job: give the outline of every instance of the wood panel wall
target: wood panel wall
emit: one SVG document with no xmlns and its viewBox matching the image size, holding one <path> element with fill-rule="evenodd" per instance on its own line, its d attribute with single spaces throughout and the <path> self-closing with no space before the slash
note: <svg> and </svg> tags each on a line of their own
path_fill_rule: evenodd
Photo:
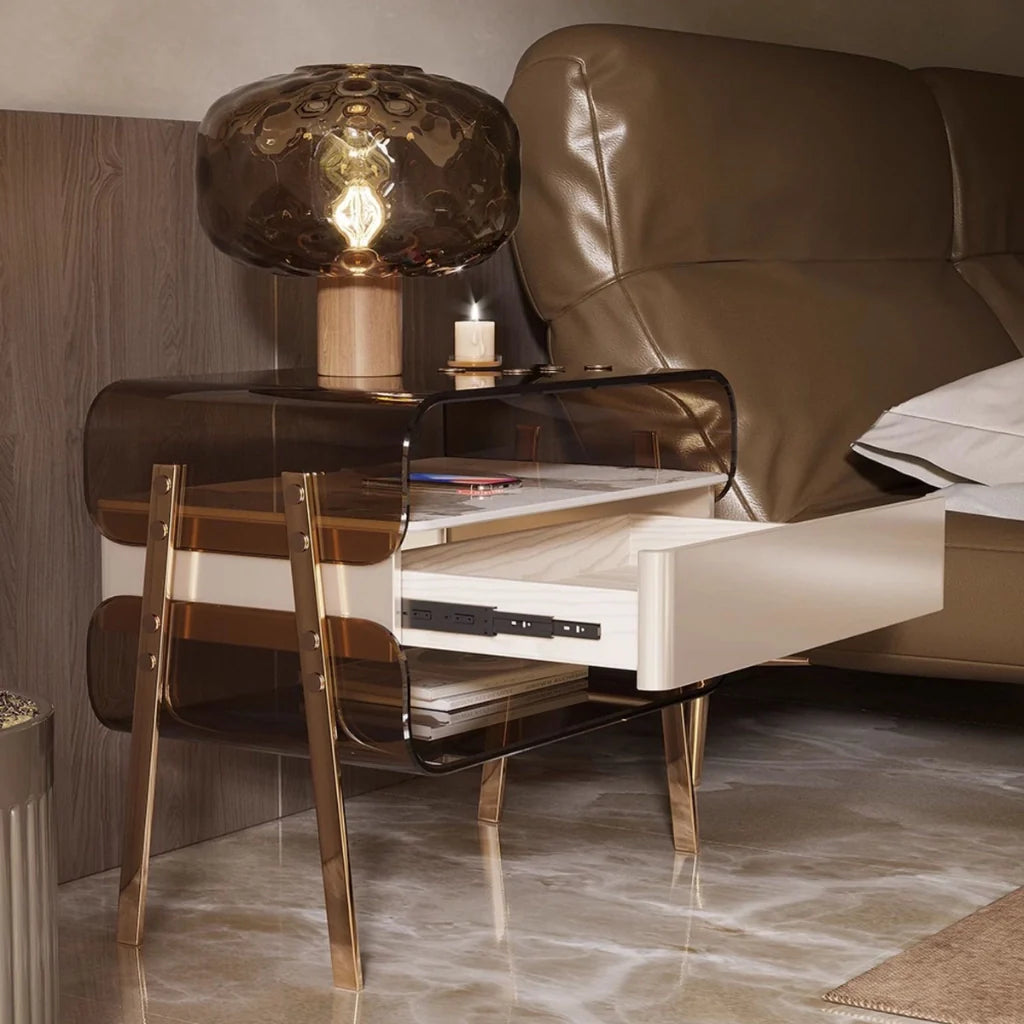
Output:
<svg viewBox="0 0 1024 1024">
<path fill-rule="evenodd" d="M 109 733 L 96 722 L 87 701 L 84 661 L 88 619 L 99 598 L 98 535 L 87 516 L 82 497 L 82 428 L 89 402 L 102 386 L 117 378 L 271 367 L 276 360 L 275 280 L 236 266 L 213 251 L 195 222 L 191 181 L 194 126 L 178 122 L 7 112 L 0 114 L 0 683 L 47 697 L 57 707 L 56 794 L 61 878 L 72 878 L 118 864 L 126 737 Z M 154 849 L 171 848 L 279 815 L 280 766 L 276 757 L 166 742 L 161 751 Z"/>
<path fill-rule="evenodd" d="M 40 694 L 57 706 L 56 790 L 61 879 L 74 878 L 118 864 L 127 737 L 103 730 L 89 709 L 85 680 L 85 640 L 89 618 L 99 599 L 99 540 L 82 500 L 82 429 L 90 399 L 112 379 L 311 365 L 315 359 L 315 283 L 285 279 L 239 266 L 216 252 L 199 227 L 194 211 L 192 164 L 195 124 L 185 122 L 0 111 L 0 685 Z M 177 847 L 310 806 L 307 763 L 209 746 L 162 743 L 153 851 Z M 499 341 L 509 362 L 541 360 L 543 330 L 522 297 L 507 249 L 486 264 L 450 278 L 410 281 L 404 296 L 408 358 L 440 366 L 452 349 L 452 325 L 471 298 L 482 300 L 484 313 L 500 320 Z M 361 770 L 346 777 L 349 794 L 396 779 Z"/>
</svg>

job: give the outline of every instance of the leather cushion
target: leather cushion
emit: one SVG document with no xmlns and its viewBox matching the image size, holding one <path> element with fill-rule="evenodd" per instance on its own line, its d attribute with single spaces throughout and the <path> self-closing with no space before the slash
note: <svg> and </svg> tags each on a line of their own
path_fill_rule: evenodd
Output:
<svg viewBox="0 0 1024 1024">
<path fill-rule="evenodd" d="M 949 381 L 1014 357 L 1017 353 L 987 307 L 947 263 L 939 261 L 840 261 L 819 263 L 741 262 L 649 270 L 602 289 L 552 321 L 552 353 L 556 363 L 600 362 L 622 370 L 664 365 L 718 368 L 735 389 L 738 413 L 738 467 L 735 490 L 718 514 L 783 522 L 879 501 L 885 492 L 906 487 L 905 478 L 850 453 L 849 444 L 869 427 L 882 410 Z"/>
<path fill-rule="evenodd" d="M 960 377 L 1012 359 L 1019 354 L 992 312 L 948 263 L 952 216 L 951 180 L 943 120 L 924 78 L 888 62 L 833 53 L 651 29 L 590 25 L 560 30 L 537 42 L 523 57 L 508 97 L 523 143 L 522 220 L 514 241 L 525 279 L 541 314 L 550 321 L 552 356 L 567 365 L 602 361 L 621 371 L 660 366 L 719 369 L 733 382 L 739 410 L 739 469 L 736 491 L 722 513 L 783 521 L 877 500 L 898 485 L 896 475 L 866 468 L 847 448 L 886 408 Z"/>
<path fill-rule="evenodd" d="M 944 120 L 950 148 L 955 202 L 952 254 L 964 279 L 978 291 L 1000 319 L 1020 351 L 1024 354 L 1024 220 L 1024 78 L 958 69 L 934 68 L 917 72 L 934 92 Z"/>
<path fill-rule="evenodd" d="M 559 30 L 536 42 L 522 58 L 506 100 L 520 127 L 524 170 L 518 249 L 539 311 L 548 319 L 614 276 L 672 264 L 743 259 L 809 260 L 946 257 L 952 220 L 950 172 L 943 126 L 928 86 L 909 71 L 888 62 L 853 55 L 644 28 L 586 25 Z"/>
<path fill-rule="evenodd" d="M 1005 329 L 1015 343 L 1020 354 L 1024 356 L 1024 256 L 1017 254 L 995 254 L 991 255 L 968 257 L 958 262 L 956 266 L 963 279 L 975 289 L 997 316 Z"/>
<path fill-rule="evenodd" d="M 997 253 L 1024 253 L 1024 78 L 961 69 L 931 68 L 916 72 L 933 90 L 944 120 L 952 162 L 955 199 L 955 218 L 952 253 L 954 259 Z"/>
</svg>

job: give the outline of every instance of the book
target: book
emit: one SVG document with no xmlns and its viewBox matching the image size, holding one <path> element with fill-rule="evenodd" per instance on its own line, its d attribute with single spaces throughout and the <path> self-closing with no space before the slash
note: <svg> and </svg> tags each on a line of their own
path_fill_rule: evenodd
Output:
<svg viewBox="0 0 1024 1024">
<path fill-rule="evenodd" d="M 587 666 L 516 658 L 424 649 L 407 649 L 406 653 L 410 685 L 410 702 L 413 707 L 448 712 L 501 699 L 544 690 L 565 683 L 587 679 Z"/>
<path fill-rule="evenodd" d="M 587 701 L 586 678 L 580 678 L 557 685 L 556 692 L 538 691 L 522 697 L 513 697 L 488 702 L 455 712 L 438 712 L 414 707 L 411 711 L 411 734 L 418 739 L 433 740 L 530 716 L 566 708 Z"/>
<path fill-rule="evenodd" d="M 452 711 L 446 711 L 414 705 L 410 708 L 413 718 L 422 722 L 467 722 L 499 712 L 503 714 L 508 710 L 519 710 L 538 702 L 551 701 L 566 694 L 575 694 L 587 688 L 587 677 L 577 677 L 550 685 L 541 690 L 535 690 L 525 694 L 490 699 Z"/>
</svg>

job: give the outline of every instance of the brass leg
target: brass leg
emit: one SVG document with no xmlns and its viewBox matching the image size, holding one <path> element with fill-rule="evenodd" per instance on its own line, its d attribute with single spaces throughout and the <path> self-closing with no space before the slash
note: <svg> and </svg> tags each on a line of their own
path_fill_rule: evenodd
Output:
<svg viewBox="0 0 1024 1024">
<path fill-rule="evenodd" d="M 691 764 L 691 772 L 694 786 L 698 788 L 701 782 L 707 726 L 709 695 L 697 697 L 687 702 L 684 706 L 686 714 L 686 724 L 688 736 L 688 745 Z"/>
<path fill-rule="evenodd" d="M 687 730 L 683 705 L 673 705 L 662 710 L 663 732 L 674 846 L 678 853 L 696 854 L 699 850 L 699 837 L 697 812 L 691 762 L 688 753 Z"/>
<path fill-rule="evenodd" d="M 497 824 L 501 821 L 507 772 L 507 758 L 503 757 L 483 763 L 478 810 L 478 820 L 484 823 Z"/>
<path fill-rule="evenodd" d="M 318 518 L 317 477 L 313 474 L 284 473 L 282 477 L 299 642 L 300 661 L 322 870 L 334 985 L 354 992 L 363 986 L 344 811 L 336 749 L 335 682 L 323 601 L 318 535 L 315 527 Z"/>
<path fill-rule="evenodd" d="M 503 877 L 499 831 L 495 824 L 479 824 L 478 828 L 484 871 L 491 897 L 495 939 L 500 942 L 506 938 L 508 926 L 508 909 Z"/>
<path fill-rule="evenodd" d="M 149 527 L 145 565 L 125 814 L 117 924 L 117 942 L 133 946 L 141 945 L 148 878 L 158 739 L 158 712 L 165 686 L 168 650 L 166 626 L 169 609 L 180 492 L 183 488 L 184 468 L 176 465 L 154 465 L 152 475 L 149 514 Z"/>
</svg>

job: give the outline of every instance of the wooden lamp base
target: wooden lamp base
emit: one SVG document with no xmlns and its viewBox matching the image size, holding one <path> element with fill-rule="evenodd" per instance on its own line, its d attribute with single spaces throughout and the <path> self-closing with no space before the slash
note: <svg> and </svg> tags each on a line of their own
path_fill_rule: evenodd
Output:
<svg viewBox="0 0 1024 1024">
<path fill-rule="evenodd" d="M 397 377 L 402 374 L 402 283 L 400 275 L 387 278 L 318 278 L 318 373 L 320 377 L 368 378 Z"/>
</svg>

